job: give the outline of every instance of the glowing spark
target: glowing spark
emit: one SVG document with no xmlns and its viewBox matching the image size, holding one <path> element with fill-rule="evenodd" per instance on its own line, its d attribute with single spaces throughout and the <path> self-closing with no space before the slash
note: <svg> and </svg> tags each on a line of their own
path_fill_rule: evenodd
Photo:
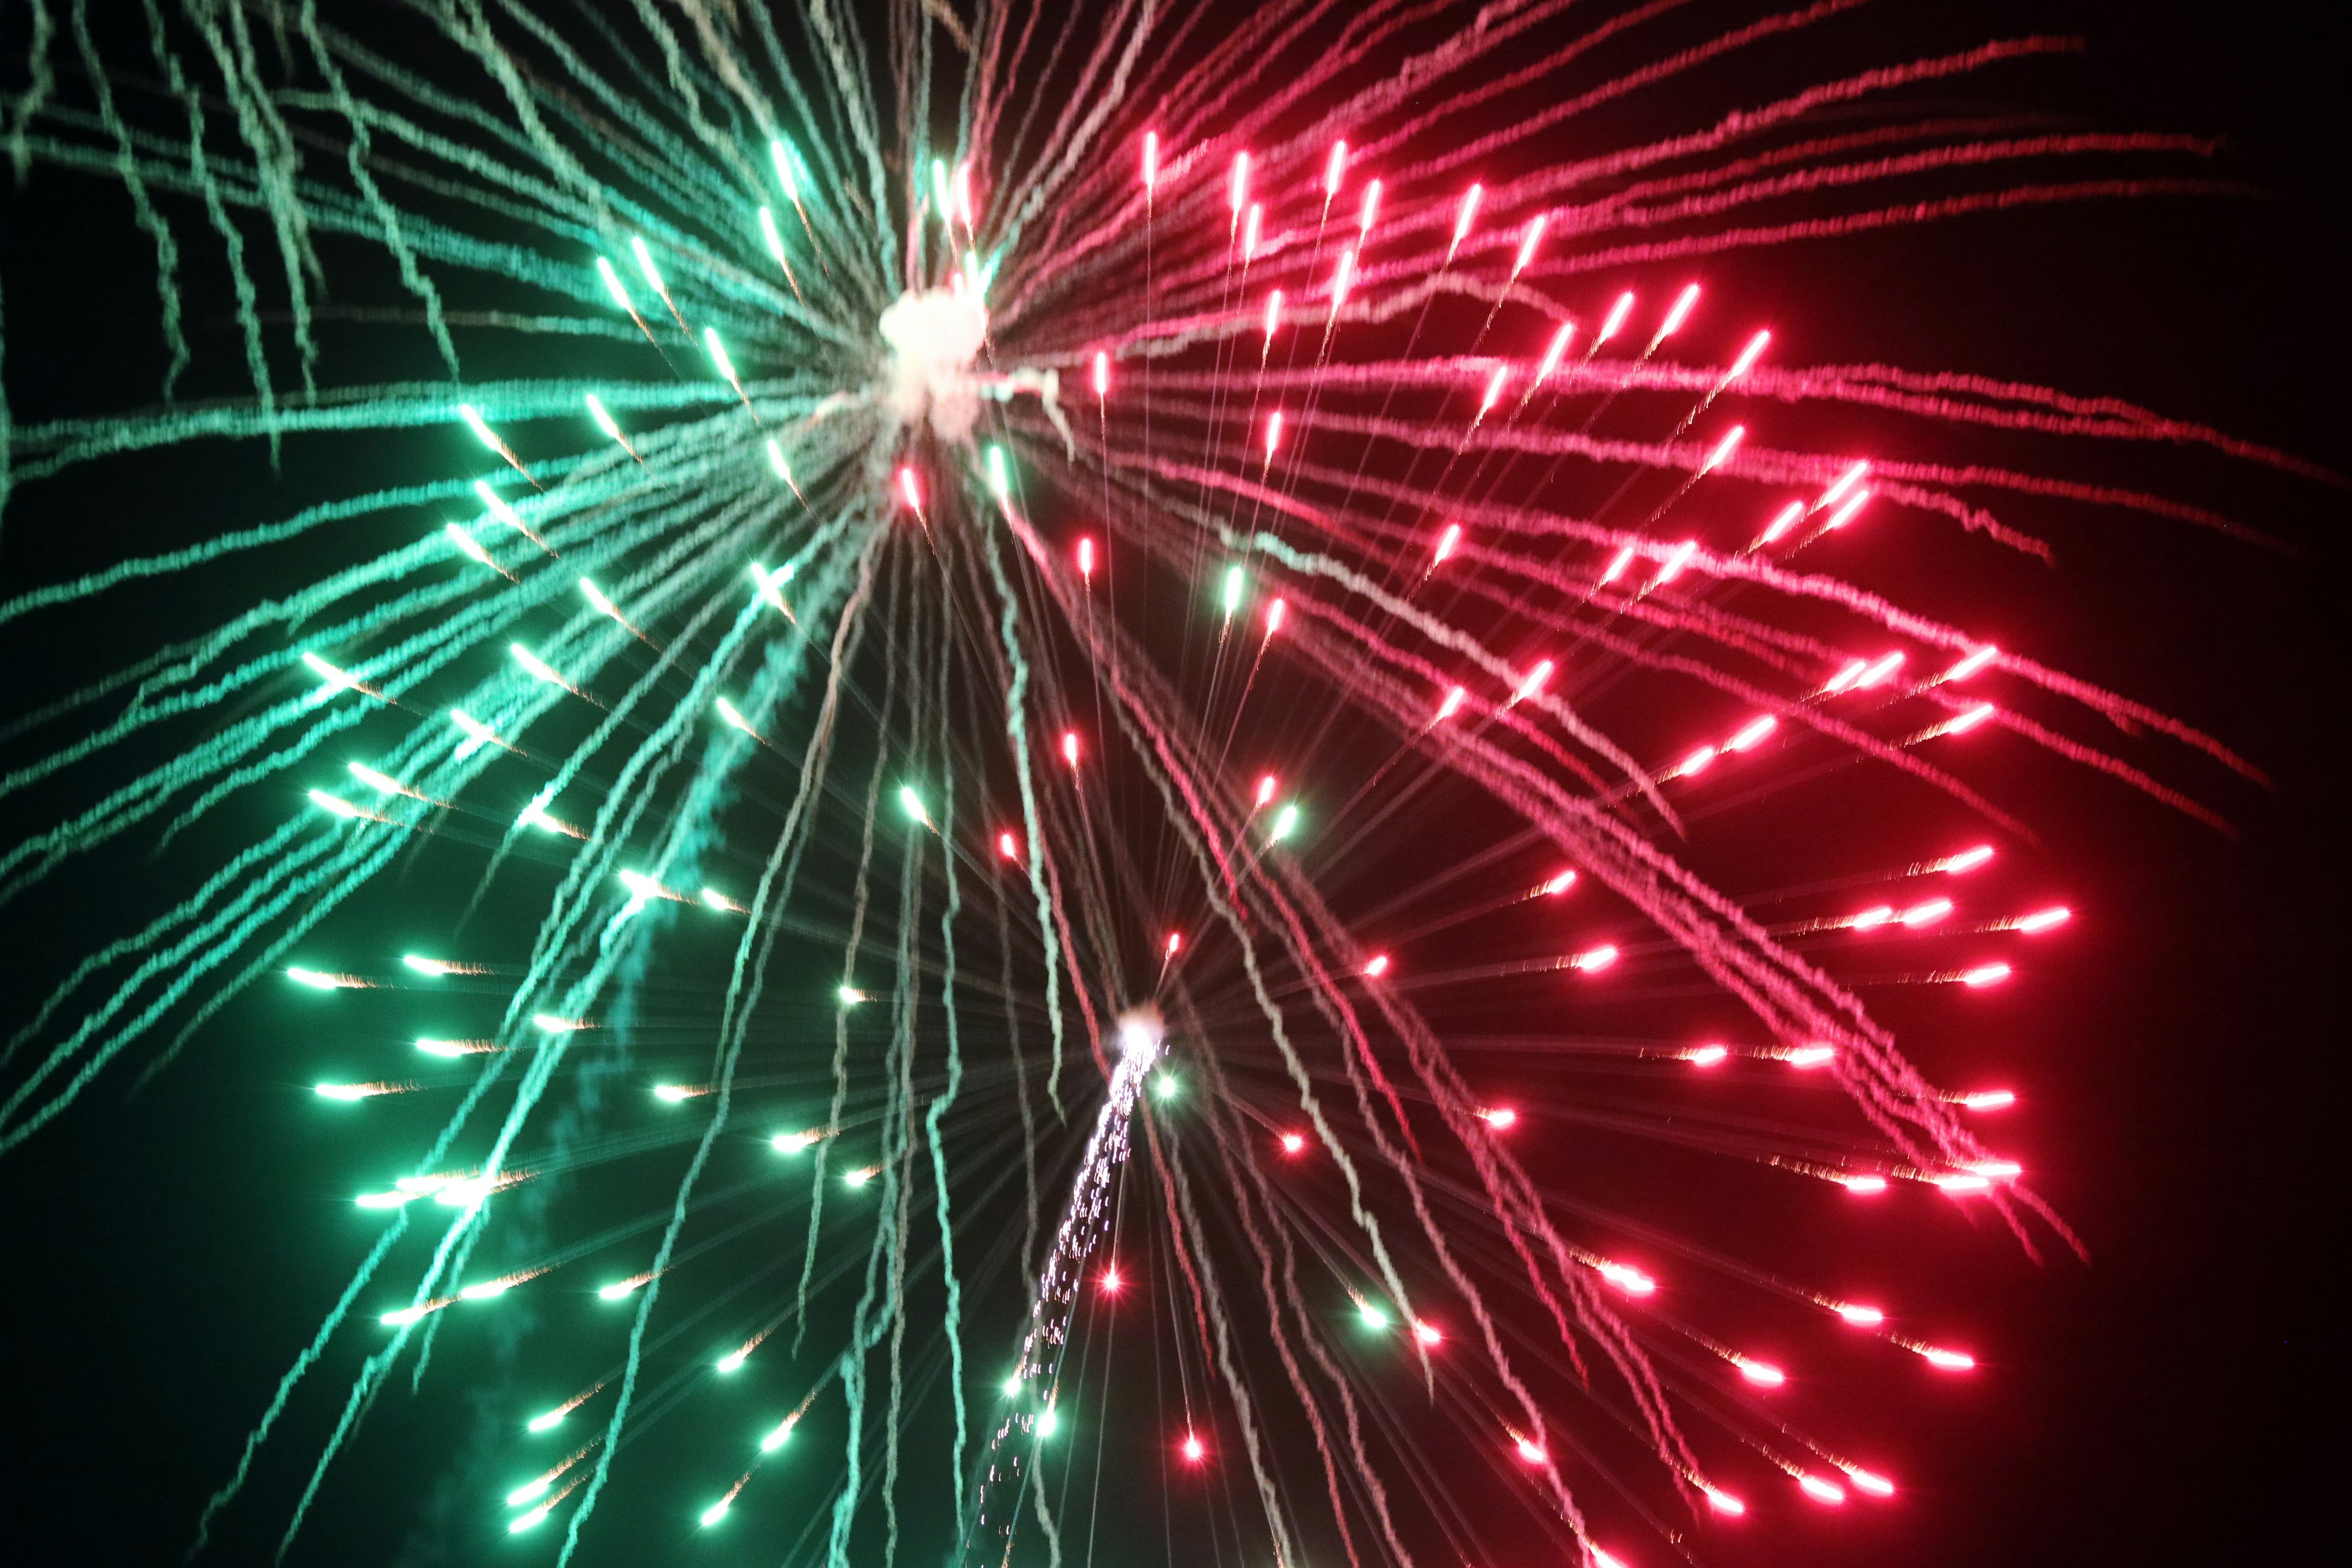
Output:
<svg viewBox="0 0 2352 1568">
<path fill-rule="evenodd" d="M 1893 1495 L 1895 1489 L 1892 1482 L 1875 1474 L 1849 1466 L 1841 1466 L 1850 1481 L 1856 1489 L 1874 1497 L 1883 1499 Z"/>
<path fill-rule="evenodd" d="M 1810 1497 L 1826 1505 L 1841 1505 L 1847 1500 L 1844 1491 L 1832 1483 L 1809 1474 L 1799 1474 L 1796 1479 L 1801 1489 Z"/>
<path fill-rule="evenodd" d="M 314 1085 L 314 1091 L 319 1097 L 333 1100 L 348 1102 L 403 1092 L 403 1086 L 381 1082 L 320 1083 Z"/>
<path fill-rule="evenodd" d="M 1519 1116 L 1515 1109 L 1505 1107 L 1484 1108 L 1476 1112 L 1477 1117 L 1497 1131 L 1507 1131 L 1516 1125 Z"/>
<path fill-rule="evenodd" d="M 635 312 L 633 301 L 616 271 L 607 258 L 599 256 L 596 262 L 597 269 L 611 296 L 619 307 L 634 316 Z"/>
<path fill-rule="evenodd" d="M 792 153 L 788 142 L 780 139 L 771 142 L 772 162 L 781 187 L 796 208 L 801 205 L 801 197 L 793 170 Z"/>
<path fill-rule="evenodd" d="M 1723 751 L 1733 752 L 1743 752 L 1759 743 L 1772 734 L 1777 728 L 1777 719 L 1768 715 L 1756 719 L 1738 731 L 1723 744 Z"/>
<path fill-rule="evenodd" d="M 1307 1146 L 1306 1140 L 1301 1134 L 1291 1132 L 1283 1134 L 1279 1141 L 1280 1146 L 1285 1154 L 1294 1156 L 1302 1152 Z"/>
<path fill-rule="evenodd" d="M 1262 776 L 1257 785 L 1255 801 L 1255 809 L 1262 809 L 1270 803 L 1278 786 L 1277 777 L 1270 773 Z"/>
<path fill-rule="evenodd" d="M 770 1138 L 771 1147 L 780 1153 L 790 1155 L 803 1152 L 822 1140 L 822 1134 L 813 1130 L 797 1132 L 778 1134 Z"/>
<path fill-rule="evenodd" d="M 1885 1314 L 1881 1310 L 1872 1307 L 1850 1303 L 1836 1303 L 1832 1309 L 1843 1321 L 1853 1326 L 1868 1328 L 1881 1326 L 1885 1321 Z"/>
<path fill-rule="evenodd" d="M 1558 896 L 1565 894 L 1577 881 L 1577 873 L 1572 869 L 1563 869 L 1541 886 L 1539 891 L 1546 896 Z"/>
<path fill-rule="evenodd" d="M 1376 220 L 1383 182 L 1376 178 L 1368 183 L 1360 214 L 1359 237 L 1359 249 L 1362 246 Z"/>
<path fill-rule="evenodd" d="M 775 1427 L 761 1437 L 760 1447 L 762 1452 L 772 1452 L 783 1446 L 791 1437 L 796 1424 L 797 1416 L 787 1416 Z"/>
<path fill-rule="evenodd" d="M 1278 448 L 1285 415 L 1281 409 L 1276 409 L 1270 416 L 1267 426 L 1265 444 L 1265 462 L 1269 466 Z"/>
<path fill-rule="evenodd" d="M 1661 342 L 1671 336 L 1684 325 L 1699 297 L 1700 288 L 1695 283 L 1685 287 L 1675 302 L 1658 331 L 1655 342 Z"/>
<path fill-rule="evenodd" d="M 1265 343 L 1268 347 L 1279 323 L 1284 292 L 1277 288 L 1269 293 L 1264 316 L 1264 332 Z"/>
<path fill-rule="evenodd" d="M 1871 466 L 1867 460 L 1856 460 L 1823 492 L 1815 504 L 1815 510 L 1830 507 L 1869 473 Z"/>
<path fill-rule="evenodd" d="M 1327 163 L 1324 184 L 1326 206 L 1335 198 L 1341 185 L 1347 161 L 1348 148 L 1344 140 L 1333 143 Z"/>
<path fill-rule="evenodd" d="M 1498 400 L 1508 374 L 1507 365 L 1497 365 L 1491 374 L 1473 426 L 1475 429 Z"/>
<path fill-rule="evenodd" d="M 2000 651 L 1995 646 L 1988 645 L 1970 652 L 1946 670 L 1940 679 L 1945 682 L 1964 680 L 1977 673 L 1999 657 Z"/>
<path fill-rule="evenodd" d="M 1008 861 L 1017 861 L 1019 855 L 1019 844 L 1015 836 L 1008 831 L 999 833 L 997 840 L 997 847 L 1002 858 Z"/>
<path fill-rule="evenodd" d="M 1091 536 L 1082 536 L 1077 543 L 1076 552 L 1077 564 L 1082 579 L 1090 584 L 1095 563 L 1095 542 Z"/>
<path fill-rule="evenodd" d="M 1631 563 L 1635 554 L 1635 547 L 1629 544 L 1621 549 L 1599 579 L 1599 585 L 1606 585 L 1614 582 L 1621 576 Z"/>
<path fill-rule="evenodd" d="M 1926 869 L 1932 871 L 1938 870 L 1956 875 L 1971 871 L 1990 861 L 1996 853 L 1990 845 L 1976 847 L 1929 865 Z"/>
<path fill-rule="evenodd" d="M 1905 661 L 1905 655 L 1895 651 L 1869 665 L 1857 676 L 1853 684 L 1854 689 L 1868 689 L 1884 683 L 1899 670 Z"/>
<path fill-rule="evenodd" d="M 1785 1372 L 1774 1365 L 1735 1355 L 1732 1359 L 1740 1374 L 1750 1383 L 1765 1387 L 1778 1387 L 1785 1384 L 1787 1379 Z"/>
<path fill-rule="evenodd" d="M 1163 958 L 1172 958 L 1181 948 L 1181 934 L 1172 931 L 1168 934 L 1164 946 Z"/>
<path fill-rule="evenodd" d="M 1888 1190 L 1889 1184 L 1885 1177 L 1863 1174 L 1838 1178 L 1841 1184 L 1851 1193 L 1861 1195 L 1871 1195 L 1882 1194 Z"/>
<path fill-rule="evenodd" d="M 1698 471 L 1702 475 L 1711 471 L 1730 457 L 1737 449 L 1744 437 L 1744 426 L 1735 425 L 1711 451 Z"/>
<path fill-rule="evenodd" d="M 1379 1303 L 1367 1300 L 1359 1300 L 1358 1310 L 1360 1321 L 1366 1329 L 1376 1331 L 1385 1331 L 1390 1325 L 1391 1320 L 1386 1310 Z"/>
<path fill-rule="evenodd" d="M 1717 758 L 1717 752 L 1714 746 L 1702 745 L 1684 758 L 1667 776 L 1672 777 L 1687 777 L 1702 772 Z"/>
<path fill-rule="evenodd" d="M 1954 1102 L 1969 1110 L 1991 1110 L 2006 1109 L 2015 1104 L 2017 1098 L 2013 1091 L 2003 1089 L 1969 1092 L 1957 1097 Z"/>
<path fill-rule="evenodd" d="M 2011 966 L 2004 963 L 1995 962 L 1973 967 L 1964 972 L 1958 977 L 1961 983 L 1975 989 L 2002 983 L 2013 973 Z"/>
<path fill-rule="evenodd" d="M 1825 531 L 1832 531 L 1841 528 L 1850 521 L 1869 500 L 1875 492 L 1865 489 L 1854 493 L 1832 513 L 1823 526 Z"/>
<path fill-rule="evenodd" d="M 320 790 L 312 789 L 307 792 L 308 798 L 315 805 L 339 818 L 381 820 L 351 802 Z"/>
<path fill-rule="evenodd" d="M 466 528 L 454 521 L 444 521 L 444 533 L 461 552 L 478 563 L 495 570 L 500 570 L 486 548 L 480 544 Z"/>
<path fill-rule="evenodd" d="M 1635 302 L 1635 294 L 1629 290 L 1621 295 L 1614 303 L 1592 345 L 1595 350 L 1616 335 L 1632 311 Z"/>
<path fill-rule="evenodd" d="M 1936 1347 L 1923 1347 L 1918 1352 L 1930 1364 L 1940 1370 L 1958 1372 L 1972 1371 L 1977 1363 L 1973 1357 L 1964 1352 Z"/>
<path fill-rule="evenodd" d="M 1836 1051 L 1832 1046 L 1817 1044 L 1794 1048 L 1787 1052 L 1784 1058 L 1790 1066 L 1805 1069 L 1825 1065 L 1835 1058 Z"/>
<path fill-rule="evenodd" d="M 714 700 L 714 709 L 723 721 L 744 733 L 757 737 L 759 733 L 749 720 L 727 699 L 719 698 Z"/>
<path fill-rule="evenodd" d="M 1514 705 L 1538 695 L 1555 668 L 1552 659 L 1546 658 L 1538 661 L 1516 689 L 1511 700 Z"/>
<path fill-rule="evenodd" d="M 921 500 L 916 475 L 911 466 L 901 466 L 897 472 L 898 487 L 901 497 L 909 510 L 915 512 L 920 520 L 922 513 Z"/>
<path fill-rule="evenodd" d="M 1744 1515 L 1747 1508 L 1741 1500 L 1715 1487 L 1702 1483 L 1700 1489 L 1711 1507 L 1717 1511 L 1734 1517 Z"/>
<path fill-rule="evenodd" d="M 1433 1347 L 1444 1342 L 1444 1332 L 1434 1325 L 1424 1321 L 1416 1321 L 1412 1328 L 1416 1340 L 1424 1347 Z"/>
<path fill-rule="evenodd" d="M 1107 352 L 1098 351 L 1094 356 L 1092 370 L 1092 383 L 1094 392 L 1098 400 L 1107 398 L 1109 384 L 1109 357 Z"/>
<path fill-rule="evenodd" d="M 1181 1450 L 1183 1458 L 1188 1463 L 1198 1464 L 1203 1460 L 1205 1454 L 1205 1447 L 1197 1436 L 1188 1435 L 1182 1443 Z"/>
<path fill-rule="evenodd" d="M 1265 636 L 1269 640 L 1276 634 L 1284 621 L 1286 612 L 1286 600 L 1277 596 L 1268 606 L 1265 617 Z"/>
<path fill-rule="evenodd" d="M 1573 338 L 1576 325 L 1570 321 L 1562 324 L 1555 333 L 1540 363 L 1529 388 L 1529 393 L 1543 384 L 1557 368 Z"/>
<path fill-rule="evenodd" d="M 1900 923 L 1908 929 L 1916 930 L 1936 922 L 1952 911 L 1954 905 L 1948 899 L 1936 899 L 1917 905 L 1903 912 L 1898 918 Z"/>
<path fill-rule="evenodd" d="M 1159 170 L 1160 139 L 1157 131 L 1145 132 L 1141 153 L 1141 177 L 1148 197 L 1155 191 Z"/>
<path fill-rule="evenodd" d="M 1065 732 L 1061 739 L 1060 749 L 1066 764 L 1075 770 L 1078 764 L 1080 754 L 1080 741 L 1075 730 Z"/>
<path fill-rule="evenodd" d="M 495 1054 L 499 1048 L 494 1042 L 488 1040 L 451 1039 L 419 1037 L 415 1042 L 416 1049 L 425 1054 L 448 1058 L 477 1054 Z"/>
<path fill-rule="evenodd" d="M 357 679 L 312 652 L 305 650 L 300 656 L 300 661 L 325 682 L 331 690 L 362 689 Z"/>
<path fill-rule="evenodd" d="M 1545 216 L 1538 215 L 1529 224 L 1517 255 L 1510 276 L 1515 279 L 1530 264 L 1549 221 Z"/>
<path fill-rule="evenodd" d="M 1299 816 L 1299 809 L 1296 803 L 1285 805 L 1277 814 L 1268 836 L 1269 843 L 1278 843 L 1287 838 L 1297 826 Z"/>
<path fill-rule="evenodd" d="M 1696 1067 L 1703 1068 L 1715 1067 L 1728 1058 L 1729 1053 L 1727 1047 L 1718 1044 L 1711 1044 L 1694 1048 L 1685 1053 L 1683 1059 Z"/>
<path fill-rule="evenodd" d="M 1446 258 L 1448 264 L 1469 232 L 1482 195 L 1482 185 L 1475 182 L 1465 193 L 1459 208 Z"/>
<path fill-rule="evenodd" d="M 1531 1438 L 1524 1436 L 1518 1436 L 1514 1440 L 1516 1453 L 1522 1461 L 1530 1465 L 1543 1465 L 1548 1458 L 1546 1449 Z"/>
<path fill-rule="evenodd" d="M 1390 967 L 1390 957 L 1384 953 L 1376 955 L 1364 965 L 1362 973 L 1368 977 L 1376 978 L 1383 976 Z"/>
<path fill-rule="evenodd" d="M 1769 344 L 1772 334 L 1768 331 L 1760 331 L 1749 341 L 1727 374 L 1722 384 L 1727 385 L 1738 380 L 1752 367 Z"/>
<path fill-rule="evenodd" d="M 353 975 L 327 973 L 301 967 L 289 967 L 286 972 L 289 978 L 297 983 L 312 988 L 325 990 L 368 988 L 368 983 Z"/>
<path fill-rule="evenodd" d="M 1432 563 L 1432 568 L 1443 563 L 1454 553 L 1462 535 L 1461 524 L 1451 524 L 1444 530 L 1436 547 Z"/>
<path fill-rule="evenodd" d="M 1654 1293 L 1657 1288 L 1655 1280 L 1639 1270 L 1619 1263 L 1603 1261 L 1594 1267 L 1603 1279 L 1633 1296 L 1645 1296 Z"/>
<path fill-rule="evenodd" d="M 1800 500 L 1790 502 L 1779 512 L 1759 538 L 1758 544 L 1769 544 L 1779 540 L 1806 514 L 1807 509 L 1805 503 Z"/>
<path fill-rule="evenodd" d="M 1246 205 L 1250 154 L 1244 152 L 1237 154 L 1233 165 L 1229 184 L 1229 205 L 1235 221 Z"/>
<path fill-rule="evenodd" d="M 1569 968 L 1587 973 L 1597 973 L 1612 965 L 1620 956 L 1619 948 L 1611 944 L 1603 944 L 1575 955 L 1569 960 Z"/>
<path fill-rule="evenodd" d="M 1436 714 L 1436 721 L 1442 721 L 1449 718 L 1460 709 L 1466 698 L 1466 688 L 1456 686 L 1450 689 L 1443 700 Z"/>
<path fill-rule="evenodd" d="M 515 661 L 528 675 L 543 683 L 562 687 L 567 685 L 562 678 L 530 650 L 517 643 L 510 644 L 509 651 Z"/>
<path fill-rule="evenodd" d="M 630 243 L 633 255 L 644 278 L 656 293 L 667 303 L 670 297 L 649 250 L 642 237 L 633 237 Z"/>
</svg>

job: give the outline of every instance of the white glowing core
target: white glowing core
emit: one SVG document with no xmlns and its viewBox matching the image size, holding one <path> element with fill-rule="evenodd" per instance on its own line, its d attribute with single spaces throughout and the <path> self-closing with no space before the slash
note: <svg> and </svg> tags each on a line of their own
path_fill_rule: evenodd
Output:
<svg viewBox="0 0 2352 1568">
<path fill-rule="evenodd" d="M 987 311 L 974 291 L 932 289 L 904 294 L 883 312 L 877 326 L 887 349 L 886 401 L 901 426 L 912 426 L 928 416 L 934 433 L 944 441 L 961 442 L 969 438 L 978 416 L 982 390 L 971 366 L 987 335 Z"/>
</svg>

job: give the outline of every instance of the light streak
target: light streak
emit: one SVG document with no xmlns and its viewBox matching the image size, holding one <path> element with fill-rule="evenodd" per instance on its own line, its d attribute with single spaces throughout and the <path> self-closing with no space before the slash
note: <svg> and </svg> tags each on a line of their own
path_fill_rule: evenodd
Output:
<svg viewBox="0 0 2352 1568">
<path fill-rule="evenodd" d="M 1458 209 L 1451 240 L 1446 255 L 1446 262 L 1450 265 L 1464 240 L 1470 231 L 1482 195 L 1482 184 L 1474 182 L 1465 192 Z"/>
</svg>

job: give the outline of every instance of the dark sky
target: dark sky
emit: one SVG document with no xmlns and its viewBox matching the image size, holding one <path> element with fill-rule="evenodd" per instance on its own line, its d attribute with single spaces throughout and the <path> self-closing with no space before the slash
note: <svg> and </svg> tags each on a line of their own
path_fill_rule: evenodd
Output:
<svg viewBox="0 0 2352 1568">
<path fill-rule="evenodd" d="M 2011 1134 L 2093 1259 L 1987 1262 L 1978 1305 L 1998 1323 L 1983 1374 L 1925 1402 L 1898 1527 L 1844 1541 L 1763 1537 L 1709 1559 L 1943 1565 L 2305 1562 L 2344 1537 L 2336 1464 L 2342 1314 L 2320 1315 L 2341 1235 L 2343 1064 L 2342 658 L 2343 497 L 2294 480 L 2205 463 L 2190 482 L 2284 547 L 2228 543 L 2140 518 L 2074 528 L 2054 587 L 1977 608 L 2027 618 L 2046 661 L 2138 695 L 2216 734 L 2273 774 L 2273 791 L 2226 794 L 2234 839 L 2080 779 L 2034 809 L 2057 864 L 2085 887 L 2065 977 L 2019 1011 L 2018 1078 L 2031 1091 Z M 2352 363 L 2345 190 L 2347 25 L 2313 7 L 2020 2 L 1987 13 L 2092 39 L 2052 97 L 2105 126 L 2210 132 L 2227 142 L 2219 165 L 2266 195 L 2032 214 L 1991 231 L 1869 241 L 1744 284 L 1766 310 L 1801 289 L 1866 304 L 1866 322 L 1815 309 L 1806 340 L 1815 353 L 1981 370 L 2124 396 L 2348 470 L 2343 367 Z M 348 1188 L 341 1152 L 298 1123 L 301 1058 L 237 1015 L 176 1078 L 137 1100 L 104 1092 L 0 1168 L 0 1561 L 29 1565 L 173 1561 L 253 1411 L 347 1267 L 342 1254 L 303 1244 Z M 30 403 L 16 313 L 90 259 L 95 240 L 31 230 L 0 200 L 12 399 Z M 6 995 L 22 999 L 66 959 L 45 904 L 99 896 L 67 881 L 7 911 Z M 132 258 L 84 321 L 93 357 L 153 309 L 135 237 L 121 225 L 103 243 Z M 0 582 L 48 574 L 39 540 L 0 541 Z M 2014 318 L 1953 300 L 2026 300 Z M 332 1549 L 368 1561 L 372 1542 L 346 1538 Z M 16 638 L 7 658 L 52 657 Z"/>
</svg>

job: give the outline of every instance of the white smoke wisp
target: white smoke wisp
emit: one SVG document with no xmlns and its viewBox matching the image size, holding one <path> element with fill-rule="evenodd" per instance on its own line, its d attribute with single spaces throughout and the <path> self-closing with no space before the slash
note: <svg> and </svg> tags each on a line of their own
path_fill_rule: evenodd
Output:
<svg viewBox="0 0 2352 1568">
<path fill-rule="evenodd" d="M 976 291 L 931 289 L 902 295 L 882 313 L 877 328 L 889 351 L 885 398 L 901 426 L 911 427 L 928 417 L 933 432 L 944 441 L 968 442 L 978 418 L 982 390 L 971 366 L 986 338 L 988 315 Z"/>
</svg>

